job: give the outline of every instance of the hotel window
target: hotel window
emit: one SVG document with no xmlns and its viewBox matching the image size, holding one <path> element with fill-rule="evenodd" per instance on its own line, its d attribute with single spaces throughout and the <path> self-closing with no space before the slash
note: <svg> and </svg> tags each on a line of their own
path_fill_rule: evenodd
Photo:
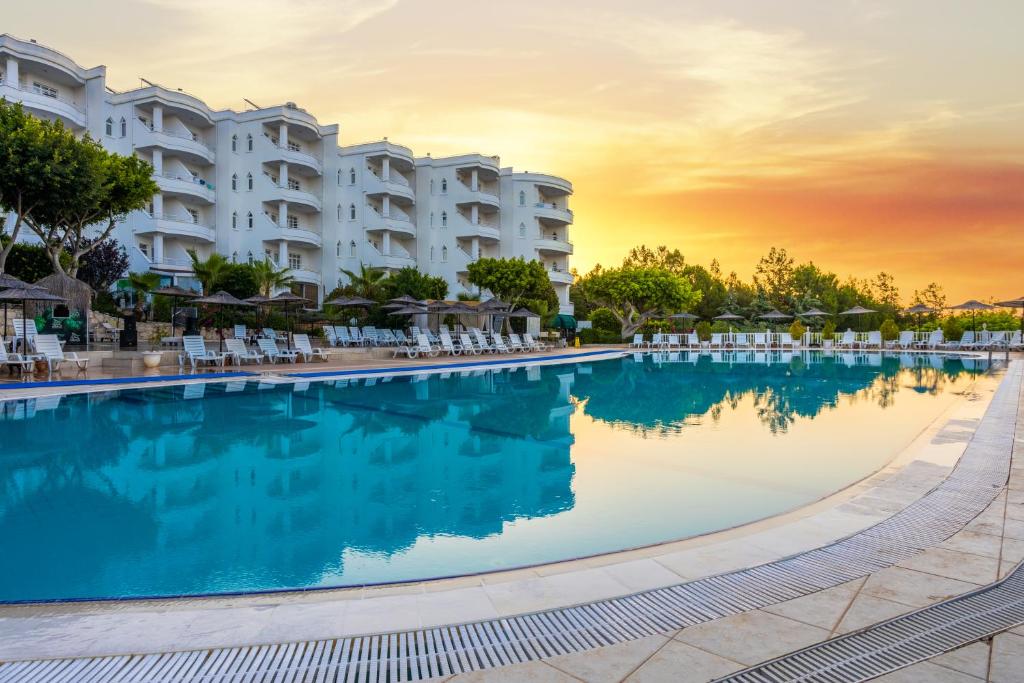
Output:
<svg viewBox="0 0 1024 683">
<path fill-rule="evenodd" d="M 249 265 L 253 265 L 255 261 L 254 256 L 252 251 L 249 251 L 247 257 L 247 262 Z"/>
<path fill-rule="evenodd" d="M 253 177 L 251 173 L 247 173 L 247 189 L 251 192 L 254 188 L 254 182 Z"/>
<path fill-rule="evenodd" d="M 356 242 L 352 240 L 349 245 L 349 253 L 351 258 L 356 258 L 356 251 L 357 247 Z"/>
<path fill-rule="evenodd" d="M 442 262 L 447 262 L 448 260 L 448 250 L 447 246 L 443 246 L 441 252 L 441 258 Z"/>
<path fill-rule="evenodd" d="M 113 119 L 108 117 L 105 122 L 105 134 L 108 136 L 113 136 Z"/>
<path fill-rule="evenodd" d="M 434 193 L 434 180 L 430 178 L 429 186 L 429 190 L 431 195 L 435 194 Z"/>
<path fill-rule="evenodd" d="M 149 245 L 146 243 L 139 243 L 138 246 L 139 251 L 146 257 L 149 258 Z"/>
<path fill-rule="evenodd" d="M 301 191 L 301 186 L 298 180 L 290 178 L 288 180 L 288 189 L 297 191 Z"/>
<path fill-rule="evenodd" d="M 251 153 L 254 149 L 254 142 L 252 134 L 248 134 L 247 137 L 247 151 Z"/>
<path fill-rule="evenodd" d="M 355 204 L 350 204 L 349 211 L 350 220 L 355 220 L 356 218 L 356 208 Z"/>
<path fill-rule="evenodd" d="M 342 214 L 343 210 L 341 204 L 338 204 L 336 209 L 337 215 L 337 220 L 340 221 L 342 220 Z"/>
<path fill-rule="evenodd" d="M 237 183 L 238 179 L 237 174 L 233 174 L 231 178 L 231 187 L 232 191 L 237 191 Z"/>
<path fill-rule="evenodd" d="M 239 252 L 235 251 L 232 254 L 231 259 L 232 263 L 237 263 L 238 261 L 238 253 Z"/>
<path fill-rule="evenodd" d="M 435 247 L 431 245 L 429 252 L 430 256 L 430 260 L 431 262 L 435 261 Z"/>
<path fill-rule="evenodd" d="M 277 261 L 276 258 L 269 249 L 265 249 L 264 256 L 266 261 L 277 265 Z"/>
<path fill-rule="evenodd" d="M 127 123 L 125 118 L 121 116 L 120 123 L 120 135 L 122 138 L 127 136 Z"/>
<path fill-rule="evenodd" d="M 233 134 L 231 138 L 231 151 L 233 152 L 237 152 L 238 137 L 237 134 Z"/>
<path fill-rule="evenodd" d="M 519 227 L 519 237 L 521 238 L 525 238 L 526 236 L 526 227 L 524 223 L 521 223 Z"/>
<path fill-rule="evenodd" d="M 295 253 L 290 253 L 288 256 L 288 266 L 290 269 L 297 270 L 302 268 L 302 259 L 301 254 Z"/>
<path fill-rule="evenodd" d="M 199 224 L 199 215 L 198 210 L 191 208 L 186 208 L 186 210 L 191 219 L 192 224 Z"/>
<path fill-rule="evenodd" d="M 238 216 L 237 212 L 233 212 L 232 214 L 231 221 L 231 225 L 232 229 L 237 230 L 238 228 Z"/>
<path fill-rule="evenodd" d="M 351 167 L 349 172 L 350 182 L 351 186 L 356 184 L 356 172 L 354 168 L 355 167 Z"/>
<path fill-rule="evenodd" d="M 446 195 L 447 191 L 447 179 L 442 179 L 441 184 L 441 193 Z"/>
<path fill-rule="evenodd" d="M 441 214 L 441 225 L 442 229 L 447 227 L 448 217 L 447 213 L 448 212 L 444 211 Z"/>
<path fill-rule="evenodd" d="M 254 228 L 254 219 L 253 214 L 252 212 L 248 212 L 247 217 L 247 227 L 250 231 Z"/>
<path fill-rule="evenodd" d="M 342 255 L 342 243 L 339 239 L 336 244 L 336 257 L 340 258 Z"/>
<path fill-rule="evenodd" d="M 525 206 L 526 198 L 525 192 L 521 190 L 519 193 L 519 205 L 521 206 Z"/>
<path fill-rule="evenodd" d="M 297 216 L 293 215 L 287 215 L 287 224 L 288 228 L 293 229 L 299 229 L 299 221 Z"/>
<path fill-rule="evenodd" d="M 338 169 L 336 174 L 337 176 L 337 185 L 340 186 L 342 185 L 342 170 Z"/>
<path fill-rule="evenodd" d="M 33 91 L 38 94 L 48 97 L 56 99 L 58 98 L 58 91 L 54 87 L 38 82 L 33 82 Z"/>
<path fill-rule="evenodd" d="M 429 225 L 432 229 L 434 226 L 434 212 L 430 212 L 429 219 Z"/>
</svg>

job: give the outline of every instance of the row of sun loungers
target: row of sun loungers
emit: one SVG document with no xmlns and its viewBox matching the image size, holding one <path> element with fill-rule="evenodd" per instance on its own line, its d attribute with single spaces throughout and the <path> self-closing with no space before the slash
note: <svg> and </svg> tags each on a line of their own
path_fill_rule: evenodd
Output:
<svg viewBox="0 0 1024 683">
<path fill-rule="evenodd" d="M 275 363 L 279 361 L 294 363 L 301 357 L 307 362 L 315 360 L 327 360 L 329 352 L 321 348 L 313 347 L 307 334 L 295 334 L 293 337 L 295 349 L 279 348 L 276 339 L 265 337 L 257 337 L 255 349 L 246 345 L 245 340 L 237 338 L 224 339 L 226 350 L 222 352 L 206 348 L 206 341 L 200 336 L 187 335 L 183 337 L 183 351 L 179 358 L 180 364 L 188 362 L 194 370 L 201 365 L 213 365 L 223 367 L 229 358 L 234 365 L 241 365 L 247 362 L 258 363 L 266 362 Z"/>
<path fill-rule="evenodd" d="M 25 341 L 32 350 L 21 353 L 12 352 L 8 353 L 6 343 L 0 338 L 0 366 L 5 367 L 12 372 L 16 369 L 22 372 L 33 372 L 36 361 L 45 361 L 50 374 L 61 369 L 65 363 L 74 364 L 78 370 L 83 371 L 88 368 L 89 359 L 81 356 L 74 352 L 64 352 L 61 342 L 56 335 L 31 334 Z"/>
<path fill-rule="evenodd" d="M 1017 350 L 1023 348 L 1020 330 L 1011 332 L 1007 331 L 977 333 L 970 331 L 964 332 L 960 340 L 955 342 L 944 342 L 942 330 L 936 330 L 923 337 L 912 331 L 903 331 L 896 340 L 884 341 L 880 330 L 860 334 L 848 329 L 833 339 L 817 340 L 817 344 L 823 348 L 850 349 L 995 350 Z M 658 351 L 713 349 L 797 349 L 803 346 L 810 346 L 812 337 L 796 340 L 788 333 L 757 332 L 753 333 L 713 333 L 708 341 L 702 343 L 696 332 L 687 334 L 670 334 L 654 333 L 649 341 L 641 334 L 635 334 L 629 348 Z"/>
<path fill-rule="evenodd" d="M 444 354 L 451 356 L 462 355 L 479 355 L 485 353 L 499 354 L 522 353 L 547 350 L 547 345 L 537 341 L 529 334 L 518 335 L 513 333 L 506 336 L 499 333 L 492 333 L 489 338 L 479 329 L 473 328 L 454 337 L 447 331 L 441 331 L 437 338 L 437 343 L 433 343 L 424 331 L 415 335 L 415 339 L 409 343 L 398 346 L 394 349 L 393 357 L 404 355 L 410 358 L 421 356 L 434 357 Z"/>
</svg>

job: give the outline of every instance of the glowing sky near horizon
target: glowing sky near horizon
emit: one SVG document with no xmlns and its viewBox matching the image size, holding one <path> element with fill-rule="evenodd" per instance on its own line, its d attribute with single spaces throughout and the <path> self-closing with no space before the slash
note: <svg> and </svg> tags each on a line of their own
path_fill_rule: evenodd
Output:
<svg viewBox="0 0 1024 683">
<path fill-rule="evenodd" d="M 293 100 L 326 123 L 340 123 L 342 145 L 387 137 L 434 156 L 474 151 L 501 155 L 504 165 L 562 175 L 575 182 L 574 267 L 617 263 L 628 248 L 641 242 L 679 247 L 691 262 L 707 264 L 717 257 L 725 270 L 749 276 L 759 256 L 775 245 L 841 274 L 868 278 L 883 269 L 894 273 L 905 297 L 934 279 L 944 285 L 950 300 L 1024 295 L 1024 54 L 1024 3 L 1010 0 L 983 2 L 838 0 L 677 2 L 648 0 L 580 2 L 420 0 L 145 0 L 133 2 L 52 0 L 23 5 L 5 15 L 4 31 L 60 49 L 84 66 L 106 64 L 112 88 L 136 88 L 139 76 L 191 92 L 216 107 L 244 108 L 243 96 L 264 105 Z"/>
</svg>

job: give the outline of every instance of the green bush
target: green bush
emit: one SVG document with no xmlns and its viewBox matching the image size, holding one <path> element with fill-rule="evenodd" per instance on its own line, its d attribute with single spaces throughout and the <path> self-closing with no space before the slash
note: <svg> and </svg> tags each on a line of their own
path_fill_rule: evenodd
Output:
<svg viewBox="0 0 1024 683">
<path fill-rule="evenodd" d="M 579 329 L 577 335 L 581 344 L 619 344 L 624 343 L 619 330 L 611 331 L 591 328 L 589 329 Z"/>
<path fill-rule="evenodd" d="M 706 321 L 701 321 L 694 327 L 700 341 L 709 341 L 712 333 L 712 325 Z"/>
<path fill-rule="evenodd" d="M 724 321 L 715 321 L 711 326 L 711 333 L 729 333 L 730 326 Z"/>
<path fill-rule="evenodd" d="M 789 328 L 789 332 L 791 336 L 794 340 L 798 340 L 802 339 L 805 332 L 806 331 L 804 325 L 798 320 L 794 320 Z"/>
<path fill-rule="evenodd" d="M 833 340 L 836 330 L 836 324 L 831 320 L 827 320 L 824 325 L 822 329 L 822 340 Z"/>
<path fill-rule="evenodd" d="M 943 336 L 946 341 L 957 341 L 961 339 L 963 332 L 963 327 L 959 319 L 951 316 L 945 319 L 942 324 Z"/>
<path fill-rule="evenodd" d="M 896 323 L 890 318 L 889 318 L 884 321 L 880 327 L 881 336 L 884 341 L 896 340 L 899 336 L 900 330 Z"/>
<path fill-rule="evenodd" d="M 594 329 L 597 330 L 609 331 L 621 334 L 621 325 L 610 310 L 606 308 L 598 308 L 591 312 L 589 319 L 592 323 Z"/>
</svg>

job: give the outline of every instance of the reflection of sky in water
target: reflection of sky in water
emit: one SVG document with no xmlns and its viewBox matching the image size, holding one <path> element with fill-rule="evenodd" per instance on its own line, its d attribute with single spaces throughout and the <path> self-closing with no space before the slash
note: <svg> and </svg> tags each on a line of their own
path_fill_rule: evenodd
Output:
<svg viewBox="0 0 1024 683">
<path fill-rule="evenodd" d="M 636 361 L 632 358 L 587 364 L 371 381 L 257 387 L 257 382 L 104 393 L 1 404 L 0 545 L 13 561 L 0 564 L 0 600 L 156 595 L 356 584 L 425 578 L 552 561 L 673 539 L 743 523 L 816 499 L 880 468 L 955 399 L 975 370 L 953 360 L 940 367 L 901 368 L 899 358 L 784 359 L 686 363 L 686 355 Z"/>
</svg>

